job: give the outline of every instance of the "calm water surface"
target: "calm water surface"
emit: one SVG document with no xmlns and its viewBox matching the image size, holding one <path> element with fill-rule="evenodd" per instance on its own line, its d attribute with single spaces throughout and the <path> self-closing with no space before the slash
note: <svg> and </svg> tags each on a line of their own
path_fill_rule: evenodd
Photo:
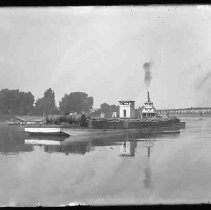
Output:
<svg viewBox="0 0 211 210">
<path fill-rule="evenodd" d="M 0 206 L 10 205 L 11 206 L 35 206 L 40 205 L 47 206 L 64 205 L 74 203 L 97 205 L 108 204 L 146 204 L 169 203 L 198 203 L 211 201 L 211 117 L 204 117 L 202 121 L 197 117 L 183 118 L 186 123 L 186 129 L 182 129 L 179 134 L 152 135 L 144 136 L 140 134 L 112 136 L 103 138 L 70 137 L 66 139 L 46 138 L 39 139 L 35 137 L 28 136 L 23 132 L 18 131 L 16 127 L 4 127 L 0 128 Z"/>
</svg>

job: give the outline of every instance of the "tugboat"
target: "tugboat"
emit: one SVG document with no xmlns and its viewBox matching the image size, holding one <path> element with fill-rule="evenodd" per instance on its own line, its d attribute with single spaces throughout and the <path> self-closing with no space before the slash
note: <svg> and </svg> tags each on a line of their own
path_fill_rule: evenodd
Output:
<svg viewBox="0 0 211 210">
<path fill-rule="evenodd" d="M 147 93 L 147 97 L 148 101 L 144 103 L 144 106 L 142 106 L 141 113 L 141 117 L 142 119 L 147 118 L 151 118 L 156 117 L 156 110 L 154 106 L 153 107 L 153 102 L 150 101 L 150 96 L 148 91 Z"/>
<path fill-rule="evenodd" d="M 180 122 L 180 120 L 174 116 L 164 116 L 166 115 L 161 116 L 157 113 L 156 109 L 153 104 L 153 103 L 150 99 L 150 95 L 148 91 L 147 94 L 147 100 L 141 108 L 141 117 L 142 121 L 146 121 L 152 124 L 149 126 L 153 126 L 154 123 L 158 124 L 157 125 L 157 127 L 163 127 L 163 125 L 167 125 L 166 127 L 167 129 L 162 133 L 171 133 L 173 132 L 178 133 L 180 128 L 185 128 L 185 122 Z M 173 126 L 173 130 L 169 128 L 172 126 Z"/>
</svg>

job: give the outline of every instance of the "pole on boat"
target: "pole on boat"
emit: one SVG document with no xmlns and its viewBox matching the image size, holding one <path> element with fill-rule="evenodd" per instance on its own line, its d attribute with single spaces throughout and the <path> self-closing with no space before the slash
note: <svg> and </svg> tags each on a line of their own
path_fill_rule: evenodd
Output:
<svg viewBox="0 0 211 210">
<path fill-rule="evenodd" d="M 150 98 L 149 91 L 147 93 L 148 102 L 150 102 Z"/>
</svg>

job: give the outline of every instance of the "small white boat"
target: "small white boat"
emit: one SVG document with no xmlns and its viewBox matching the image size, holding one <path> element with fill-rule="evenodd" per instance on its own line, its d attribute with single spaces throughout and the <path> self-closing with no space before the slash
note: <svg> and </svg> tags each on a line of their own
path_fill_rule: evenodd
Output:
<svg viewBox="0 0 211 210">
<path fill-rule="evenodd" d="M 61 129 L 63 128 L 57 127 L 26 127 L 25 126 L 24 131 L 34 135 L 59 135 L 63 136 L 61 135 L 65 135 L 69 136 L 69 134 L 68 134 Z"/>
</svg>

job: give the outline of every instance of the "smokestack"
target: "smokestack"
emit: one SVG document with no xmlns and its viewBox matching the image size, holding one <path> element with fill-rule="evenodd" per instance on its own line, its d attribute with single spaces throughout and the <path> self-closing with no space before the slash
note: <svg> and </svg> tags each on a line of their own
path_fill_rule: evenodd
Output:
<svg viewBox="0 0 211 210">
<path fill-rule="evenodd" d="M 148 102 L 150 102 L 150 96 L 148 91 L 147 94 Z"/>
</svg>

